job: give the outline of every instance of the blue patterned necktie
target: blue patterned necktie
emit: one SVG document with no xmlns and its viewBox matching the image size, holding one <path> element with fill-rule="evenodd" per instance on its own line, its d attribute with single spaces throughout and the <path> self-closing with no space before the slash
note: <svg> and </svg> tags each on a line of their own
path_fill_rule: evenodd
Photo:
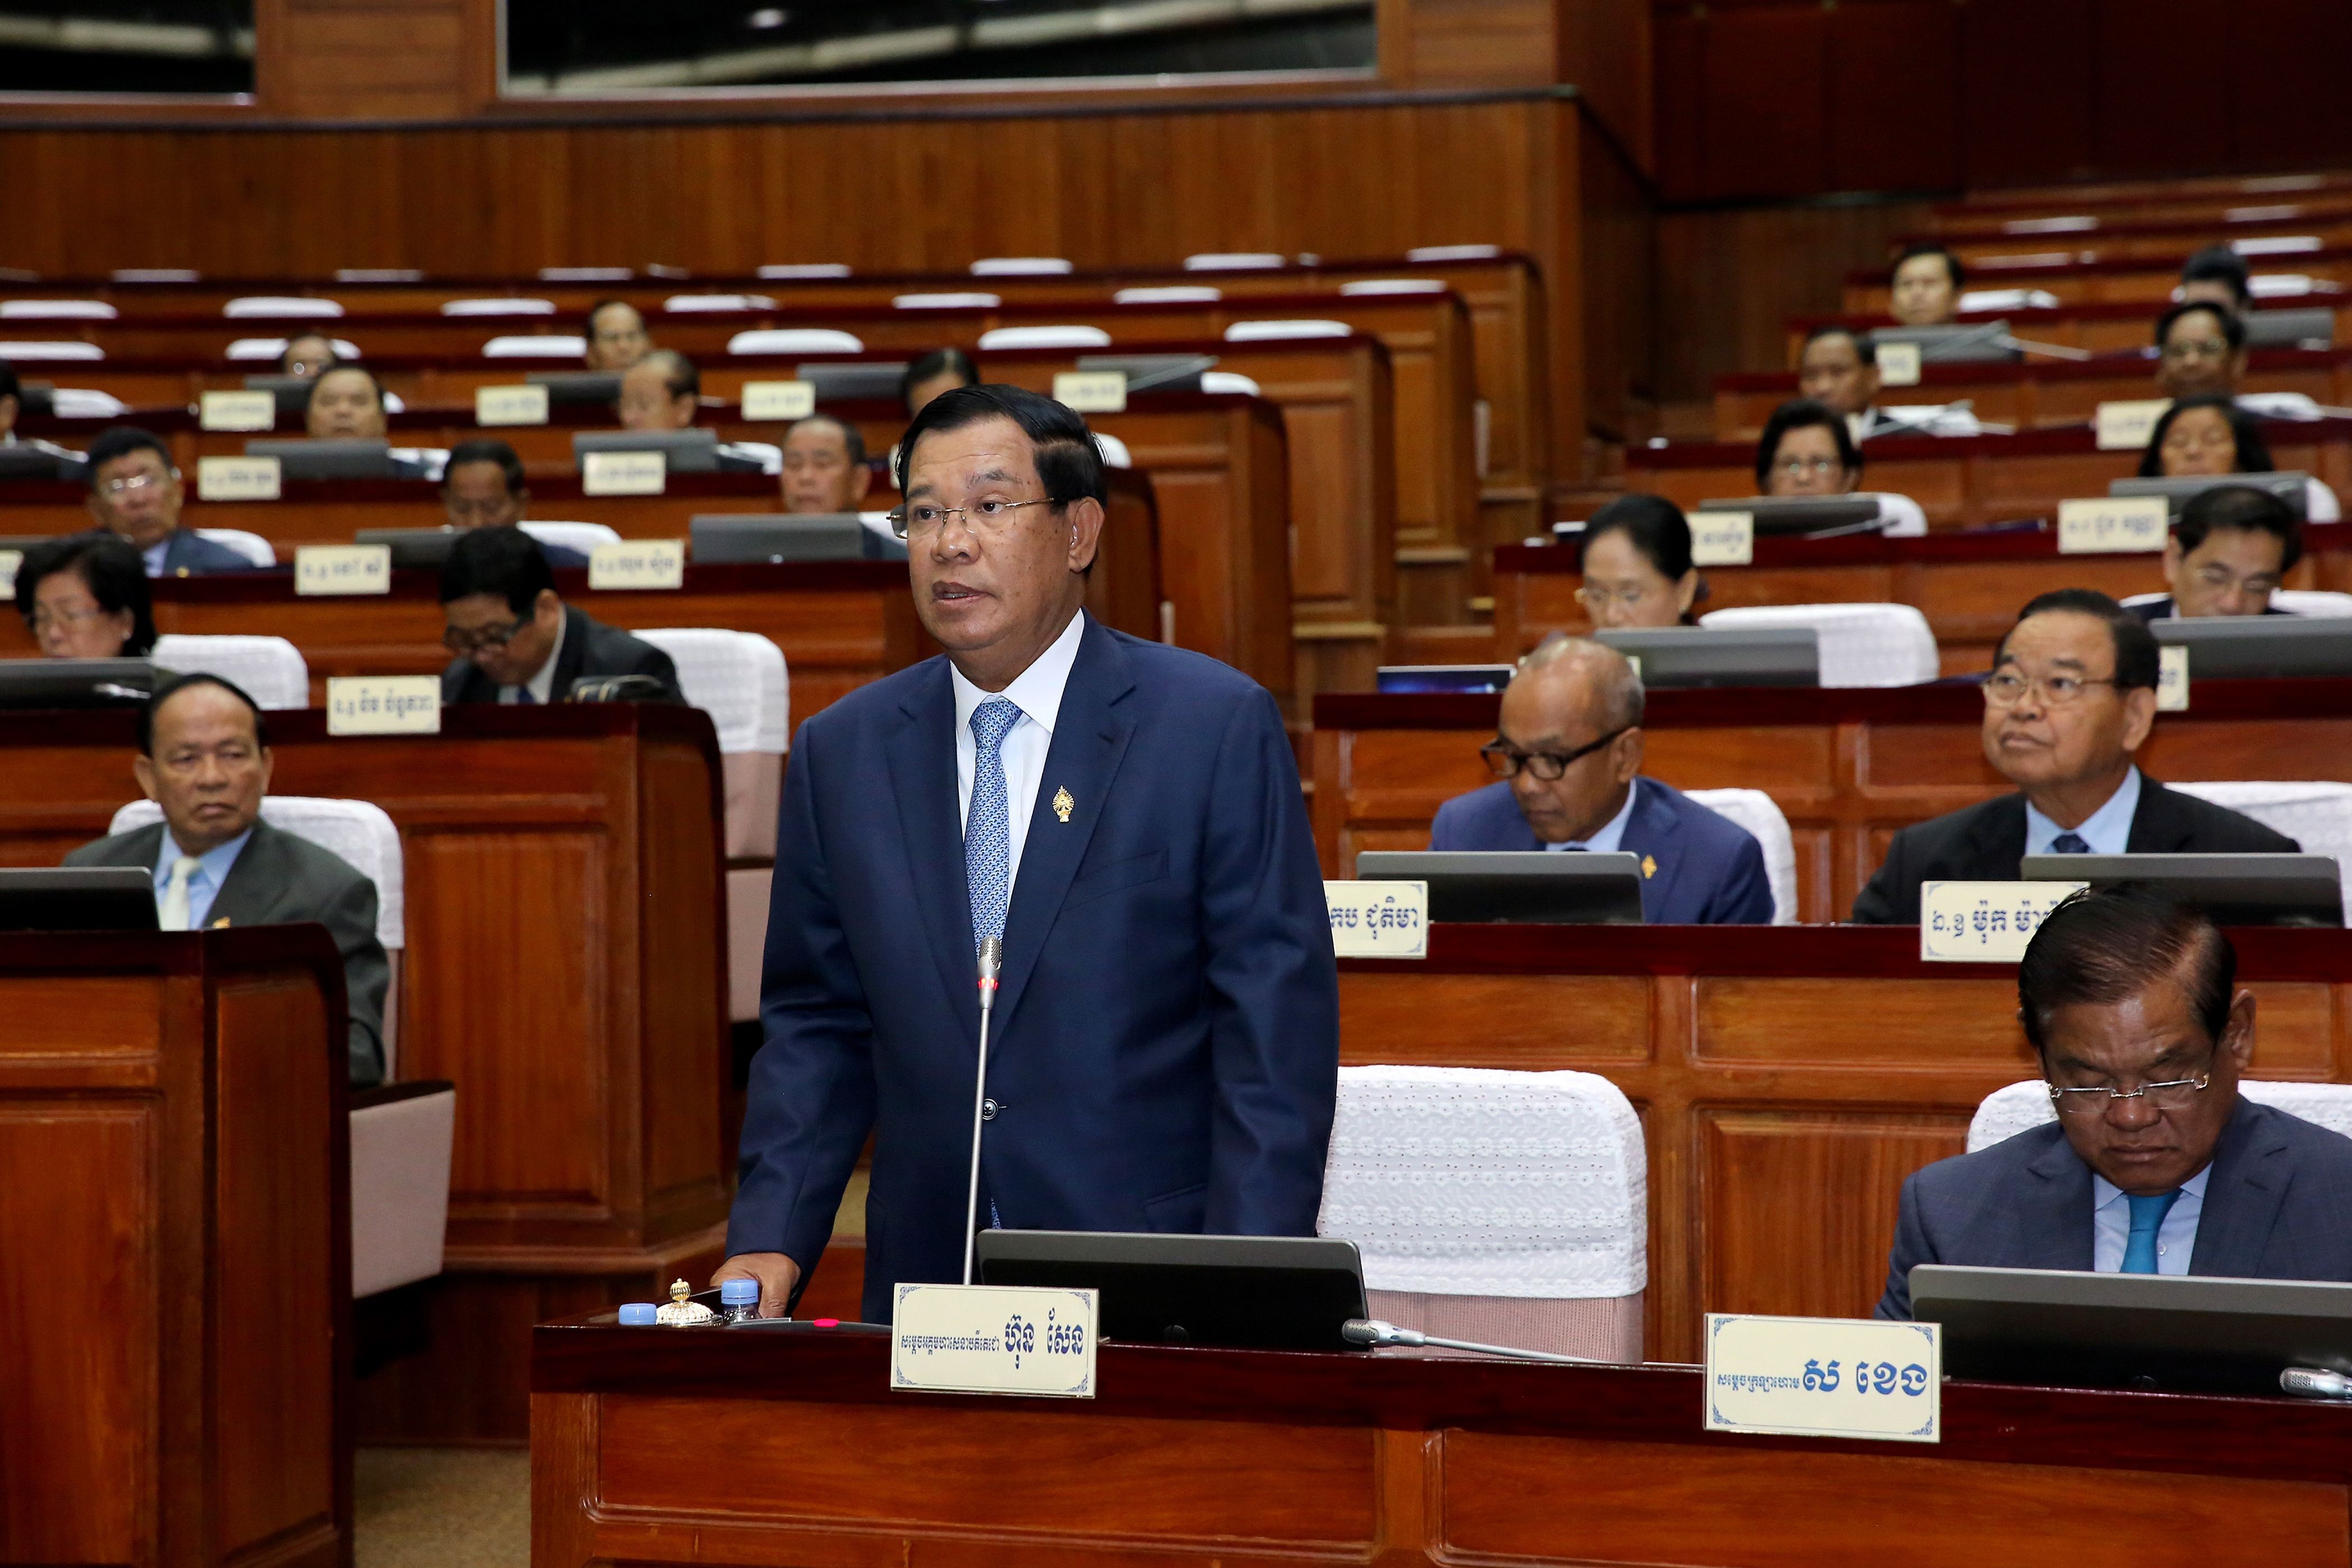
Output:
<svg viewBox="0 0 2352 1568">
<path fill-rule="evenodd" d="M 2126 1194 L 2129 1215 L 2129 1228 L 2121 1268 L 2122 1273 L 2151 1275 L 2158 1273 L 2158 1244 L 2161 1223 L 2181 1193 L 2178 1188 L 2162 1194 L 2146 1196 Z"/>
<path fill-rule="evenodd" d="M 2053 839 L 2049 852 L 2068 855 L 2090 853 L 2090 845 L 2076 833 L 2069 831 L 2062 833 Z"/>
<path fill-rule="evenodd" d="M 969 722 L 975 740 L 975 766 L 965 828 L 965 849 L 970 905 L 976 953 L 986 938 L 1003 936 L 1009 897 L 1010 866 L 1009 797 L 1002 754 L 1003 740 L 1023 716 L 1020 708 L 1006 698 L 992 697 L 973 710 Z"/>
</svg>

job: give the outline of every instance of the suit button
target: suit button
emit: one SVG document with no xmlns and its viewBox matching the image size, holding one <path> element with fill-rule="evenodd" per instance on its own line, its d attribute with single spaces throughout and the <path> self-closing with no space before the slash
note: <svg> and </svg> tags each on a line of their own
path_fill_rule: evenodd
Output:
<svg viewBox="0 0 2352 1568">
<path fill-rule="evenodd" d="M 992 1099 L 984 1099 L 982 1107 L 982 1121 L 993 1121 L 998 1112 L 998 1103 Z"/>
</svg>

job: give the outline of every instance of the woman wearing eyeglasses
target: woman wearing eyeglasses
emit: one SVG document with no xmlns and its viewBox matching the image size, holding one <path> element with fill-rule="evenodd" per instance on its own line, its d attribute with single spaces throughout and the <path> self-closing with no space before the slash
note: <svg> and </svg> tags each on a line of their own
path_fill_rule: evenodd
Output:
<svg viewBox="0 0 2352 1568">
<path fill-rule="evenodd" d="M 156 642 L 149 584 L 140 554 L 131 545 L 108 531 L 91 531 L 47 541 L 26 551 L 15 580 L 16 604 L 45 658 L 91 658 L 147 656 Z"/>
<path fill-rule="evenodd" d="M 1601 509 L 1585 525 L 1578 548 L 1582 586 L 1579 595 L 1595 628 L 1614 630 L 1691 625 L 1693 605 L 1705 595 L 1705 584 L 1693 562 L 1692 535 L 1682 510 L 1662 496 L 1636 494 L 1621 497 Z"/>
<path fill-rule="evenodd" d="M 1819 401 L 1801 397 L 1780 405 L 1769 418 L 1758 446 L 1755 469 L 1759 495 L 1776 498 L 1834 498 L 1857 494 L 1864 462 L 1843 417 Z M 1867 492 L 1880 504 L 1879 531 L 1890 536 L 1914 536 L 1927 532 L 1924 511 L 1908 497 L 1881 492 Z"/>
<path fill-rule="evenodd" d="M 2137 473 L 2142 478 L 2188 478 L 2274 472 L 2276 468 L 2255 416 L 2225 395 L 2204 395 L 2178 399 L 2157 421 Z M 2306 478 L 2305 484 L 2305 521 L 2330 522 L 2341 520 L 2340 505 L 2332 489 L 2315 478 Z"/>
</svg>

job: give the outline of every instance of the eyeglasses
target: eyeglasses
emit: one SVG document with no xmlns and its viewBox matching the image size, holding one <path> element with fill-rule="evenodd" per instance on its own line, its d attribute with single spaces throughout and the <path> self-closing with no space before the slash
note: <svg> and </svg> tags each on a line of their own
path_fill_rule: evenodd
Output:
<svg viewBox="0 0 2352 1568">
<path fill-rule="evenodd" d="M 1613 590 L 1603 587 L 1586 587 L 1579 591 L 1578 597 L 1589 609 L 1597 613 L 1609 607 L 1612 603 L 1628 610 L 1637 609 L 1652 596 L 1646 587 L 1635 585 Z"/>
<path fill-rule="evenodd" d="M 2028 677 L 2015 670 L 1998 670 L 1984 678 L 1981 684 L 1986 704 L 1998 709 L 2010 709 L 2024 699 L 2030 690 L 2039 688 L 2046 703 L 2054 706 L 2065 706 L 2080 701 L 2090 687 L 2099 685 L 2116 686 L 2117 681 L 2111 678 L 2084 678 L 2063 675 Z"/>
<path fill-rule="evenodd" d="M 503 627 L 494 626 L 470 633 L 452 626 L 444 631 L 443 644 L 454 654 L 466 658 L 482 650 L 503 648 L 532 621 L 526 616 Z"/>
<path fill-rule="evenodd" d="M 2210 339 L 2166 343 L 2161 352 L 2161 356 L 2169 362 L 2200 357 L 2219 360 L 2231 351 L 2225 341 Z"/>
<path fill-rule="evenodd" d="M 2211 1078 L 2210 1069 L 2190 1078 L 2148 1083 L 2130 1091 L 2106 1087 L 2061 1087 L 2053 1084 L 2045 1086 L 2055 1109 L 2063 1116 L 2087 1118 L 2104 1116 L 2114 1102 L 2142 1099 L 2150 1108 L 2162 1111 L 2185 1110 L 2195 1102 L 2196 1096 L 2209 1086 Z"/>
<path fill-rule="evenodd" d="M 143 473 L 121 477 L 103 482 L 97 487 L 100 492 L 112 498 L 165 483 L 174 475 Z"/>
<path fill-rule="evenodd" d="M 58 626 L 77 626 L 93 620 L 100 619 L 120 612 L 110 612 L 100 607 L 53 610 L 47 606 L 38 606 L 32 612 L 31 624 L 36 632 Z"/>
<path fill-rule="evenodd" d="M 1496 778 L 1507 780 L 1517 775 L 1523 768 L 1539 782 L 1553 782 L 1562 777 L 1569 765 L 1611 743 L 1634 726 L 1627 725 L 1608 732 L 1584 746 L 1566 753 L 1522 752 L 1500 738 L 1480 748 L 1479 754 Z"/>
<path fill-rule="evenodd" d="M 2232 588 L 2239 588 L 2250 593 L 2267 595 L 2278 589 L 2279 580 L 2275 574 L 2257 573 L 2242 577 L 2236 575 L 2226 566 L 2216 563 L 2200 568 L 2197 574 L 2198 581 L 2207 588 L 2224 593 Z"/>
<path fill-rule="evenodd" d="M 1842 470 L 1843 466 L 1840 459 L 1818 456 L 1811 458 L 1795 457 L 1780 459 L 1774 464 L 1774 468 L 1782 474 L 1793 479 L 1810 476 L 1824 476 Z"/>
<path fill-rule="evenodd" d="M 949 516 L 961 515 L 971 531 L 991 535 L 1000 534 L 1011 525 L 1010 513 L 1024 507 L 1057 505 L 1051 498 L 1016 501 L 988 499 L 960 508 L 943 508 L 928 502 L 901 507 L 887 514 L 894 534 L 901 541 L 943 529 Z"/>
</svg>

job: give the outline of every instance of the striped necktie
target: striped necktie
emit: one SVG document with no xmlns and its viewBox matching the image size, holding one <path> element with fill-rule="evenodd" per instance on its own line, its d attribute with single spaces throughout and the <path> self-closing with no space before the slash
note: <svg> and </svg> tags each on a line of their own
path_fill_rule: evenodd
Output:
<svg viewBox="0 0 2352 1568">
<path fill-rule="evenodd" d="M 975 740 L 975 767 L 965 829 L 968 887 L 975 950 L 988 938 L 1003 936 L 1009 900 L 1010 865 L 1009 793 L 1002 755 L 1003 740 L 1023 716 L 1021 709 L 1006 698 L 992 697 L 973 710 L 969 722 Z"/>
</svg>

